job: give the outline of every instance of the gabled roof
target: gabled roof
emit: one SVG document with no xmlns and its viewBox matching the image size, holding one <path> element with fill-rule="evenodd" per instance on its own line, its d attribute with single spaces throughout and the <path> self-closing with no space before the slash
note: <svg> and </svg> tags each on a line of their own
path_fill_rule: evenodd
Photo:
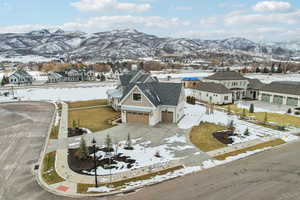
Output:
<svg viewBox="0 0 300 200">
<path fill-rule="evenodd" d="M 120 75 L 119 77 L 121 84 L 121 86 L 126 87 L 130 84 L 133 83 L 142 83 L 146 81 L 150 76 L 151 78 L 151 75 L 149 74 L 144 73 L 141 71 L 131 71 L 133 72 L 122 74 L 124 75 Z"/>
<path fill-rule="evenodd" d="M 151 102 L 153 105 L 158 106 L 160 105 L 177 106 L 178 104 L 182 88 L 182 84 L 178 83 L 166 83 L 152 82 L 148 82 L 146 83 L 133 83 L 125 90 L 122 98 L 121 101 L 128 96 L 128 93 L 131 92 L 134 87 L 138 87 L 145 95 Z"/>
<path fill-rule="evenodd" d="M 249 77 L 248 82 L 249 80 L 248 88 L 251 89 L 255 89 L 259 90 L 266 85 L 263 83 L 258 79 L 250 79 Z"/>
<path fill-rule="evenodd" d="M 233 71 L 223 71 L 225 72 L 221 71 L 223 72 L 217 72 L 214 74 L 210 76 L 206 77 L 206 79 L 211 80 L 246 80 L 248 79 L 244 77 L 244 76 L 237 72 Z"/>
<path fill-rule="evenodd" d="M 269 84 L 266 84 L 263 88 L 262 86 L 261 91 L 271 92 L 276 93 L 287 94 L 296 95 L 300 95 L 300 82 L 287 82 L 281 81 L 283 82 L 273 82 Z"/>
<path fill-rule="evenodd" d="M 196 89 L 196 90 L 209 92 L 219 94 L 229 94 L 233 92 L 227 88 L 223 85 L 218 83 L 206 82 L 202 82 L 200 83 L 196 86 L 195 86 L 191 89 Z"/>
<path fill-rule="evenodd" d="M 32 78 L 32 76 L 27 72 L 23 70 L 18 70 L 16 71 L 9 76 L 13 76 L 11 75 L 18 77 L 19 78 L 23 77 Z"/>
</svg>

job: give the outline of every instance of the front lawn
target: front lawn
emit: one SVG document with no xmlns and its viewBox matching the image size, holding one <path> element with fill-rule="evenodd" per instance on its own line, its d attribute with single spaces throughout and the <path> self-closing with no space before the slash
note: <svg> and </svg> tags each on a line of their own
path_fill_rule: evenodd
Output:
<svg viewBox="0 0 300 200">
<path fill-rule="evenodd" d="M 86 128 L 92 131 L 93 132 L 104 130 L 112 127 L 114 126 L 109 123 L 109 120 L 112 120 L 117 118 L 120 114 L 120 113 L 115 111 L 110 107 L 101 107 L 97 108 L 84 109 L 76 110 L 69 110 L 68 127 L 72 128 L 73 126 L 73 121 L 79 122 L 79 127 Z"/>
<path fill-rule="evenodd" d="M 216 139 L 214 138 L 213 133 L 217 132 L 218 131 L 227 130 L 228 128 L 229 127 L 219 125 L 212 123 L 204 122 L 206 123 L 202 123 L 198 126 L 194 126 L 190 134 L 190 140 L 194 145 L 200 149 L 205 152 L 207 152 L 221 148 L 226 147 L 226 145 L 220 142 Z"/>
<path fill-rule="evenodd" d="M 66 180 L 59 176 L 55 170 L 55 161 L 56 151 L 49 153 L 44 156 L 44 158 L 42 166 L 42 176 L 45 182 L 50 185 L 53 184 L 58 183 Z"/>
<path fill-rule="evenodd" d="M 288 114 L 272 113 L 267 113 L 267 118 L 268 122 L 270 122 L 274 123 L 279 126 L 285 126 L 289 124 L 290 125 L 297 128 L 300 128 L 300 117 L 293 116 Z M 245 111 L 246 116 L 254 116 L 259 122 L 263 123 L 265 118 L 265 112 L 258 112 L 250 113 L 248 109 L 245 109 L 246 113 Z M 233 104 L 235 105 L 230 105 L 230 109 L 234 114 L 241 115 L 243 114 L 243 110 L 242 108 L 238 108 L 237 105 Z M 228 111 L 228 105 L 224 106 L 221 106 L 221 108 L 226 109 L 224 110 Z"/>
<path fill-rule="evenodd" d="M 248 151 L 253 151 L 258 149 L 262 149 L 268 147 L 272 147 L 280 145 L 286 143 L 286 142 L 280 139 L 275 139 L 277 140 L 274 140 L 263 143 L 250 147 L 246 148 L 231 152 L 214 157 L 215 159 L 220 160 L 225 160 L 227 157 L 234 156 L 244 153 L 246 153 Z"/>
<path fill-rule="evenodd" d="M 97 99 L 99 100 L 94 100 L 82 101 L 72 102 L 68 102 L 69 109 L 74 108 L 88 107 L 99 106 L 103 105 L 107 105 L 107 100 L 105 99 Z"/>
</svg>

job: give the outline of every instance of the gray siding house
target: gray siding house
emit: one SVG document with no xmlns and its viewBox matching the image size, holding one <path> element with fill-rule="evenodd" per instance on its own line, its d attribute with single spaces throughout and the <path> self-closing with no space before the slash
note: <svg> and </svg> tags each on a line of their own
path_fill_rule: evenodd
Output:
<svg viewBox="0 0 300 200">
<path fill-rule="evenodd" d="M 33 81 L 33 77 L 30 74 L 23 70 L 17 70 L 8 77 L 9 81 L 10 84 L 25 85 L 31 85 Z"/>
</svg>

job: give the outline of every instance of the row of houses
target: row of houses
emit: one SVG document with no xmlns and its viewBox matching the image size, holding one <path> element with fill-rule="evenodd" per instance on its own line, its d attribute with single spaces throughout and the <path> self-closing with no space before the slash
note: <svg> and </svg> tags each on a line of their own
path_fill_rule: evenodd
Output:
<svg viewBox="0 0 300 200">
<path fill-rule="evenodd" d="M 260 80 L 247 78 L 241 74 L 237 72 L 229 71 L 223 72 L 218 72 L 201 80 L 196 80 L 195 78 L 191 81 L 186 80 L 188 79 L 183 79 L 183 85 L 186 87 L 191 88 L 191 96 L 194 96 L 197 100 L 205 102 L 209 102 L 220 105 L 226 104 L 230 104 L 243 99 L 250 100 L 257 100 L 265 102 L 274 104 L 291 106 L 295 107 L 300 106 L 300 82 L 273 82 L 269 84 L 263 84 Z"/>
<path fill-rule="evenodd" d="M 88 81 L 92 81 L 96 79 L 95 72 L 87 68 L 83 68 L 81 69 L 66 69 L 65 71 L 59 72 L 49 72 L 47 75 L 47 83 L 68 82 Z M 8 78 L 9 84 L 20 85 L 30 85 L 35 81 L 34 77 L 27 72 L 27 71 L 23 70 L 19 69 L 21 70 L 17 70 L 8 76 Z"/>
<path fill-rule="evenodd" d="M 95 73 L 93 70 L 86 68 L 76 69 L 70 68 L 72 69 L 67 69 L 61 72 L 52 72 L 48 73 L 48 83 L 65 82 L 70 82 L 87 81 L 92 81 L 96 79 Z"/>
</svg>

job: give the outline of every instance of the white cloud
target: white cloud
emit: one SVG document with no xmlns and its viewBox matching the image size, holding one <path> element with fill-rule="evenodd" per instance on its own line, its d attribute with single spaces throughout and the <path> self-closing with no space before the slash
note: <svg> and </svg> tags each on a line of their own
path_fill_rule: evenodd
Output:
<svg viewBox="0 0 300 200">
<path fill-rule="evenodd" d="M 244 14 L 240 12 L 236 12 L 232 13 L 229 14 L 224 17 L 224 24 L 227 26 L 240 26 L 247 25 L 245 26 L 252 25 L 258 25 L 279 24 L 294 25 L 300 23 L 300 10 L 295 11 L 287 13 L 281 13 L 261 14 Z"/>
<path fill-rule="evenodd" d="M 218 17 L 214 16 L 210 17 L 204 18 L 200 20 L 200 25 L 205 26 L 213 26 L 217 24 L 218 22 L 219 21 L 220 21 Z"/>
<path fill-rule="evenodd" d="M 137 12 L 142 12 L 150 9 L 151 5 L 147 3 L 145 4 L 139 4 L 123 2 L 119 2 L 118 0 L 78 0 L 80 1 L 70 3 L 71 6 L 76 8 L 81 11 L 118 11 Z"/>
<path fill-rule="evenodd" d="M 112 29 L 131 28 L 153 30 L 151 29 L 163 30 L 167 30 L 178 27 L 189 26 L 191 22 L 187 21 L 183 21 L 176 18 L 165 18 L 157 16 L 144 16 L 146 17 L 138 16 L 134 16 L 129 15 L 125 16 L 105 16 L 93 17 L 86 20 L 82 20 L 63 24 L 54 26 L 40 25 L 24 25 L 8 26 L 0 27 L 0 32 L 4 33 L 11 32 L 15 33 L 22 32 L 26 32 L 34 30 L 43 29 L 52 29 L 59 28 L 67 30 L 80 30 L 85 32 L 89 32 L 106 31 Z"/>
<path fill-rule="evenodd" d="M 190 10 L 194 9 L 190 6 L 175 6 L 176 11 L 177 10 L 181 10 L 186 11 L 186 10 Z"/>
<path fill-rule="evenodd" d="M 281 1 L 261 1 L 263 2 L 258 2 L 253 8 L 253 10 L 260 12 L 267 12 L 274 11 L 283 12 L 287 11 L 291 9 L 291 7 L 290 3 Z"/>
</svg>

